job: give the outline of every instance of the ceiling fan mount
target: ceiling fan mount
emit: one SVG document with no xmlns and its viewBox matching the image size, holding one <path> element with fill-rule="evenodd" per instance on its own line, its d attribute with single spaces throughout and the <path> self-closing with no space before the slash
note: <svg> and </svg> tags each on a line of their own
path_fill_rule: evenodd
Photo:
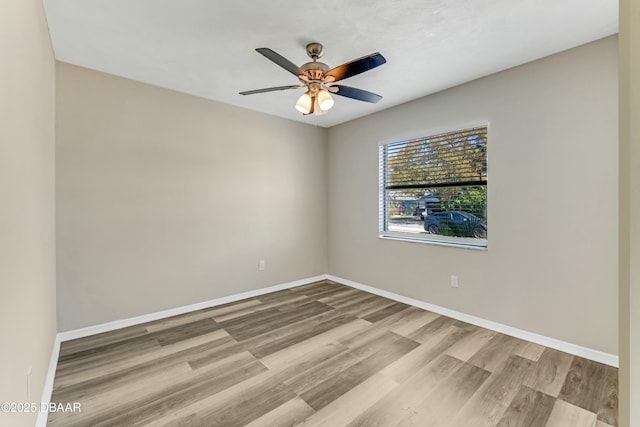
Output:
<svg viewBox="0 0 640 427">
<path fill-rule="evenodd" d="M 324 52 L 324 48 L 322 44 L 317 42 L 313 42 L 306 45 L 306 49 L 307 55 L 315 61 L 316 60 L 322 56 Z"/>
<path fill-rule="evenodd" d="M 356 59 L 331 69 L 327 64 L 317 61 L 324 53 L 324 46 L 316 41 L 306 45 L 306 53 L 313 60 L 298 67 L 290 61 L 272 50 L 267 48 L 258 48 L 257 51 L 270 60 L 298 77 L 302 85 L 283 86 L 240 92 L 241 95 L 247 95 L 281 90 L 307 88 L 306 92 L 302 95 L 296 104 L 296 108 L 305 115 L 312 114 L 324 114 L 332 107 L 334 103 L 330 93 L 366 102 L 375 103 L 381 100 L 381 96 L 364 90 L 341 85 L 331 84 L 344 79 L 357 75 L 386 63 L 386 59 L 378 52 Z"/>
</svg>

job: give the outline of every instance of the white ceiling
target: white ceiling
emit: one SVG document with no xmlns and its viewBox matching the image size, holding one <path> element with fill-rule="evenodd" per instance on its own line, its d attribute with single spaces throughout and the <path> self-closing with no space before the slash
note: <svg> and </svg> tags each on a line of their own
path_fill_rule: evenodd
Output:
<svg viewBox="0 0 640 427">
<path fill-rule="evenodd" d="M 328 127 L 424 96 L 434 92 L 616 33 L 618 26 L 618 0 L 324 0 L 317 2 L 282 0 L 44 0 L 55 53 L 58 60 L 238 106 L 324 127 Z M 388 63 L 340 83 L 383 95 L 379 103 L 371 104 L 337 96 L 335 106 L 324 116 L 302 116 L 293 107 L 302 90 L 292 90 L 242 96 L 237 92 L 267 87 L 299 84 L 295 77 L 255 51 L 257 47 L 269 47 L 299 66 L 306 61 L 305 44 L 316 40 L 325 46 L 323 61 L 331 68 L 351 60 L 378 51 L 386 57 Z"/>
</svg>

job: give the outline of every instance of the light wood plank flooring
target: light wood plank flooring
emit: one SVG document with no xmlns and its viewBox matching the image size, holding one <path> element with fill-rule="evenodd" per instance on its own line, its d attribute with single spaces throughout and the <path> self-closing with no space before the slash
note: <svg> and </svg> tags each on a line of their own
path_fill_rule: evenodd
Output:
<svg viewBox="0 0 640 427">
<path fill-rule="evenodd" d="M 547 348 L 328 281 L 324 281 L 241 301 L 63 343 L 57 368 L 52 402 L 80 402 L 82 411 L 50 413 L 49 426 L 265 426 L 437 426 L 523 426 L 602 427 L 617 426 L 617 369 Z"/>
</svg>

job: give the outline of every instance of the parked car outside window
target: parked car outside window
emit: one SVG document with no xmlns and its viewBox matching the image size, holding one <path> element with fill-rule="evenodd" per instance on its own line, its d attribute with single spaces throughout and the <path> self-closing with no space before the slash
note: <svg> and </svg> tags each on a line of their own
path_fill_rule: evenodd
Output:
<svg viewBox="0 0 640 427">
<path fill-rule="evenodd" d="M 461 237 L 471 237 L 485 239 L 487 235 L 487 227 L 485 222 L 474 215 L 464 212 L 449 211 L 445 212 L 438 212 L 424 216 L 424 230 L 432 234 L 437 234 Z"/>
</svg>

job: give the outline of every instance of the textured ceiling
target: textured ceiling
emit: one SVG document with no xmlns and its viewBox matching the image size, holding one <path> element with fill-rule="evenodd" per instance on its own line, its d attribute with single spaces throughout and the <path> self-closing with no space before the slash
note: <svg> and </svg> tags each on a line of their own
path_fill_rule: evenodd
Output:
<svg viewBox="0 0 640 427">
<path fill-rule="evenodd" d="M 613 0 L 326 0 L 319 2 L 224 0 L 44 0 L 55 53 L 58 60 L 230 104 L 324 127 L 328 127 L 424 96 L 434 92 L 616 33 L 618 26 L 618 2 Z M 335 106 L 324 116 L 302 116 L 293 107 L 302 90 L 292 90 L 242 96 L 237 92 L 267 87 L 299 84 L 296 78 L 255 51 L 259 47 L 271 48 L 297 65 L 308 61 L 304 46 L 314 40 L 325 45 L 325 53 L 321 61 L 332 67 L 377 51 L 385 56 L 388 63 L 340 83 L 380 94 L 384 97 L 378 104 L 371 104 L 337 96 Z"/>
</svg>

